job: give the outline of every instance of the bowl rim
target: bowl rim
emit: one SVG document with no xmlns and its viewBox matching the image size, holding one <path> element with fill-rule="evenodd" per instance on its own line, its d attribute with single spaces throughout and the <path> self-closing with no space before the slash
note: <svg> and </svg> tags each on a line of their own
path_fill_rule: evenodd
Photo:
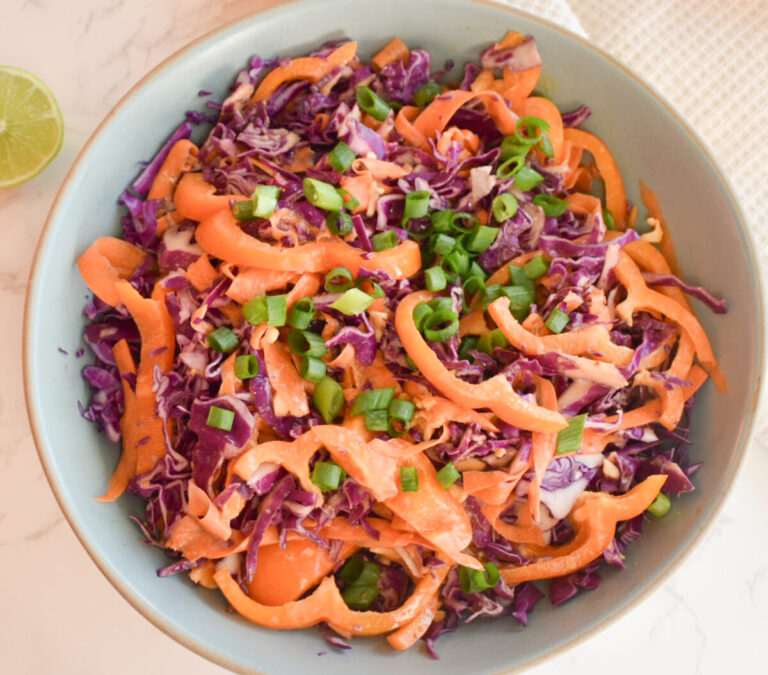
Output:
<svg viewBox="0 0 768 675">
<path fill-rule="evenodd" d="M 24 308 L 22 352 L 24 395 L 33 441 L 46 478 L 69 525 L 95 565 L 126 601 L 148 621 L 183 646 L 213 663 L 239 673 L 264 673 L 259 670 L 243 666 L 217 650 L 201 646 L 173 623 L 164 619 L 151 607 L 135 596 L 134 592 L 114 571 L 110 563 L 93 549 L 68 506 L 58 484 L 58 479 L 49 462 L 49 451 L 43 440 L 39 411 L 34 404 L 31 374 L 32 347 L 29 338 L 32 332 L 34 300 L 38 294 L 39 261 L 51 235 L 51 225 L 56 220 L 64 196 L 90 150 L 104 129 L 141 88 L 200 45 L 261 15 L 291 13 L 300 5 L 326 0 L 269 0 L 270 4 L 224 24 L 197 37 L 161 61 L 130 87 L 99 123 L 77 155 L 59 187 L 38 239 L 30 269 Z M 605 630 L 656 593 L 689 558 L 713 527 L 743 468 L 746 455 L 756 431 L 755 420 L 767 386 L 763 374 L 766 363 L 765 345 L 764 280 L 755 253 L 755 242 L 731 183 L 700 136 L 661 93 L 622 62 L 584 37 L 549 20 L 511 6 L 500 0 L 461 0 L 466 3 L 499 9 L 546 27 L 594 52 L 620 70 L 660 104 L 695 144 L 710 166 L 721 185 L 733 211 L 737 228 L 751 269 L 757 303 L 755 311 L 757 321 L 756 386 L 747 414 L 746 427 L 743 431 L 735 468 L 729 480 L 719 494 L 709 516 L 689 543 L 638 595 L 613 611 L 597 624 L 557 647 L 515 666 L 496 671 L 501 674 L 519 672 L 551 660 Z"/>
</svg>

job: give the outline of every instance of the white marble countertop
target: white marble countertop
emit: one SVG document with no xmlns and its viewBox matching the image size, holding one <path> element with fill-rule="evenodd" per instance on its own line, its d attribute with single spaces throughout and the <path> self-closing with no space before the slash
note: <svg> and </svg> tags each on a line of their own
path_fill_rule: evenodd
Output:
<svg viewBox="0 0 768 675">
<path fill-rule="evenodd" d="M 43 174 L 23 186 L 0 192 L 0 316 L 6 317 L 0 336 L 3 382 L 0 391 L 0 646 L 4 672 L 38 674 L 181 672 L 191 675 L 225 672 L 185 649 L 148 623 L 114 590 L 89 559 L 64 520 L 45 479 L 33 445 L 24 408 L 20 354 L 24 295 L 30 262 L 47 211 L 69 166 L 93 129 L 124 92 L 158 62 L 195 37 L 258 8 L 264 0 L 3 0 L 0 24 L 0 62 L 32 70 L 51 86 L 61 104 L 67 131 L 61 154 Z M 531 671 L 537 675 L 615 672 L 617 668 L 624 673 L 768 673 L 768 651 L 764 646 L 768 624 L 768 489 L 768 426 L 764 417 L 737 483 L 713 530 L 695 553 L 660 591 L 618 622 L 575 649 Z M 746 78 L 736 79 L 752 108 L 760 113 L 764 130 L 768 105 L 766 70 L 738 45 L 768 44 L 768 14 L 764 0 L 740 0 L 735 18 L 732 4 L 701 0 L 646 0 L 633 16 L 621 0 L 573 0 L 570 4 L 576 18 L 597 43 L 652 80 L 661 60 L 672 70 L 683 64 L 706 84 L 709 46 L 726 39 L 751 65 Z M 728 121 L 717 135 L 698 122 L 742 109 L 745 101 L 712 96 L 703 110 L 696 92 L 669 81 L 655 84 L 706 138 L 743 197 L 749 197 L 760 215 L 768 211 L 767 184 L 751 182 L 733 155 Z M 682 45 L 652 39 L 653 34 L 691 35 L 686 26 L 694 21 L 702 34 Z M 759 154 L 768 146 L 764 135 L 746 146 Z M 762 226 L 756 233 L 761 244 L 766 241 Z M 547 8 L 554 0 L 531 4 Z"/>
</svg>

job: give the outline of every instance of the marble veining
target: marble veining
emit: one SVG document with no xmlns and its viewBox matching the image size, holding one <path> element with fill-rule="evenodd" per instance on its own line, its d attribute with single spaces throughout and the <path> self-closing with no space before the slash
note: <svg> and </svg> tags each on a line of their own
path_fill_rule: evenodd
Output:
<svg viewBox="0 0 768 675">
<path fill-rule="evenodd" d="M 60 155 L 42 175 L 25 185 L 0 192 L 0 316 L 4 317 L 0 348 L 3 360 L 0 406 L 0 640 L 4 673 L 71 674 L 147 672 L 183 672 L 190 675 L 224 672 L 173 641 L 141 618 L 102 577 L 65 523 L 45 479 L 29 433 L 21 388 L 21 321 L 28 270 L 44 219 L 65 173 L 89 135 L 115 102 L 148 70 L 193 38 L 270 3 L 274 0 L 3 0 L 0 27 L 0 61 L 34 71 L 53 88 L 66 120 L 66 137 Z M 660 591 L 604 631 L 574 649 L 530 671 L 536 675 L 568 673 L 691 673 L 768 673 L 768 652 L 764 648 L 768 609 L 768 491 L 764 488 L 768 469 L 768 416 L 760 415 L 758 433 L 724 511 L 702 545 Z M 758 181 L 744 155 L 765 148 L 765 112 L 768 108 L 768 74 L 756 54 L 735 44 L 768 44 L 768 17 L 764 0 L 745 0 L 735 5 L 707 0 L 647 0 L 640 9 L 615 0 L 521 0 L 512 4 L 537 12 L 587 35 L 652 81 L 698 129 L 728 171 L 741 197 L 751 203 L 750 222 L 760 243 L 768 243 L 768 228 L 761 222 L 768 208 L 768 181 Z M 709 43 L 732 40 L 735 71 L 728 83 L 709 80 Z M 748 131 L 746 146 L 732 143 L 732 131 L 708 122 L 736 109 L 750 113 L 733 123 Z M 681 84 L 663 74 L 684 71 L 688 79 Z"/>
</svg>

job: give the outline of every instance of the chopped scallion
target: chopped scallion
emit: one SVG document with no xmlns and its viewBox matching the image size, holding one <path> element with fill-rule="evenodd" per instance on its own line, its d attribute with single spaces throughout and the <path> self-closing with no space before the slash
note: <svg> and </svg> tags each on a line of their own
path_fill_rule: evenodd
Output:
<svg viewBox="0 0 768 675">
<path fill-rule="evenodd" d="M 206 425 L 225 431 L 229 431 L 232 429 L 235 415 L 233 411 L 215 406 L 209 408 Z"/>
<path fill-rule="evenodd" d="M 532 203 L 539 206 L 543 209 L 545 216 L 550 217 L 558 217 L 564 214 L 569 205 L 567 201 L 558 198 L 552 195 L 544 194 L 537 194 L 532 198 Z"/>
<path fill-rule="evenodd" d="M 492 213 L 497 223 L 503 223 L 512 218 L 517 214 L 519 206 L 517 199 L 510 193 L 503 193 L 494 198 L 492 205 Z"/>
<path fill-rule="evenodd" d="M 310 331 L 294 329 L 288 334 L 287 341 L 291 351 L 299 356 L 309 356 L 317 358 L 322 357 L 326 351 L 325 344 L 323 338 L 319 335 Z"/>
<path fill-rule="evenodd" d="M 437 473 L 438 480 L 443 488 L 448 488 L 458 480 L 461 476 L 460 472 L 456 468 L 452 462 L 450 462 L 442 467 Z"/>
<path fill-rule="evenodd" d="M 347 213 L 342 211 L 330 211 L 326 216 L 326 226 L 331 233 L 340 236 L 345 236 L 353 231 L 353 224 L 351 216 Z"/>
<path fill-rule="evenodd" d="M 500 574 L 498 567 L 490 562 L 483 563 L 485 571 L 475 570 L 461 565 L 459 573 L 459 580 L 461 588 L 464 593 L 471 594 L 478 593 L 496 586 L 499 582 Z"/>
<path fill-rule="evenodd" d="M 212 350 L 223 354 L 231 351 L 239 345 L 239 339 L 230 328 L 223 326 L 213 331 L 206 336 L 208 345 Z"/>
<path fill-rule="evenodd" d="M 402 492 L 417 492 L 419 488 L 419 480 L 417 467 L 411 466 L 403 466 L 400 470 L 400 480 Z"/>
<path fill-rule="evenodd" d="M 389 405 L 387 410 L 389 421 L 388 430 L 391 436 L 400 436 L 407 432 L 415 411 L 415 405 L 411 402 L 404 399 L 393 399 Z"/>
<path fill-rule="evenodd" d="M 372 410 L 386 410 L 393 399 L 395 388 L 392 387 L 364 391 L 357 395 L 353 403 L 350 414 L 354 416 L 367 413 Z"/>
<path fill-rule="evenodd" d="M 342 469 L 338 464 L 331 462 L 318 461 L 314 466 L 311 475 L 311 482 L 315 485 L 323 492 L 328 492 L 338 489 L 342 478 Z"/>
<path fill-rule="evenodd" d="M 251 354 L 240 355 L 235 358 L 234 370 L 236 378 L 243 380 L 252 378 L 259 374 L 259 365 L 258 356 Z"/>
<path fill-rule="evenodd" d="M 392 108 L 368 86 L 358 86 L 355 91 L 355 95 L 358 106 L 364 111 L 379 121 L 384 121 Z"/>
<path fill-rule="evenodd" d="M 523 271 L 528 278 L 532 280 L 537 280 L 546 274 L 550 267 L 550 263 L 542 254 L 538 255 L 523 266 Z"/>
<path fill-rule="evenodd" d="M 546 327 L 552 332 L 557 334 L 561 333 L 570 321 L 569 315 L 558 308 L 554 308 L 545 322 Z"/>
<path fill-rule="evenodd" d="M 327 375 L 317 383 L 313 396 L 313 402 L 316 408 L 323 418 L 326 424 L 331 424 L 341 412 L 345 402 L 343 390 L 340 384 L 331 377 Z"/>
<path fill-rule="evenodd" d="M 649 507 L 647 509 L 648 513 L 658 518 L 662 517 L 667 514 L 671 507 L 671 501 L 667 495 L 660 492 Z"/>
<path fill-rule="evenodd" d="M 523 165 L 519 169 L 515 174 L 514 188 L 523 191 L 527 191 L 531 190 L 540 184 L 544 180 L 544 176 L 539 173 L 527 165 Z"/>
<path fill-rule="evenodd" d="M 273 214 L 277 206 L 277 203 L 281 188 L 277 186 L 267 185 L 260 185 L 255 188 L 251 198 L 253 216 L 258 218 L 267 219 Z"/>
<path fill-rule="evenodd" d="M 428 215 L 429 208 L 430 192 L 425 190 L 421 190 L 411 192 L 406 195 L 404 207 L 404 212 L 401 225 L 405 226 L 411 218 L 421 218 Z"/>
<path fill-rule="evenodd" d="M 314 318 L 316 311 L 314 301 L 311 297 L 305 297 L 295 302 L 290 311 L 287 318 L 287 322 L 289 326 L 302 330 L 306 329 Z"/>
<path fill-rule="evenodd" d="M 414 94 L 414 103 L 420 108 L 426 107 L 442 91 L 440 85 L 434 81 L 429 81 L 418 88 Z"/>
<path fill-rule="evenodd" d="M 568 426 L 558 432 L 557 441 L 557 455 L 565 454 L 578 451 L 581 447 L 584 426 L 587 418 L 587 413 L 568 419 Z"/>
<path fill-rule="evenodd" d="M 443 310 L 434 311 L 426 317 L 422 323 L 422 328 L 424 335 L 429 341 L 438 342 L 442 342 L 452 337 L 458 333 L 459 327 L 459 319 L 457 314 L 453 311 L 449 309 L 441 309 Z"/>
<path fill-rule="evenodd" d="M 337 172 L 342 174 L 348 170 L 356 158 L 354 151 L 343 141 L 339 141 L 333 149 L 328 155 L 328 160 L 329 162 Z"/>
<path fill-rule="evenodd" d="M 371 296 L 356 288 L 352 288 L 344 292 L 341 297 L 328 306 L 348 316 L 358 315 L 365 311 L 374 302 Z"/>
<path fill-rule="evenodd" d="M 318 358 L 310 356 L 303 356 L 300 365 L 300 370 L 302 378 L 308 381 L 318 383 L 326 376 L 327 370 L 325 362 Z"/>
<path fill-rule="evenodd" d="M 341 293 L 354 286 L 353 276 L 350 270 L 342 266 L 338 266 L 327 273 L 324 280 L 324 289 L 330 293 Z"/>
<path fill-rule="evenodd" d="M 440 291 L 445 289 L 447 284 L 446 276 L 444 270 L 438 266 L 434 266 L 425 270 L 425 283 L 427 290 L 434 292 Z"/>
<path fill-rule="evenodd" d="M 319 208 L 328 211 L 340 211 L 343 205 L 343 199 L 334 186 L 328 183 L 312 178 L 305 178 L 303 182 L 303 189 L 305 196 L 310 203 Z"/>
<path fill-rule="evenodd" d="M 480 254 L 487 250 L 494 242 L 499 232 L 499 228 L 480 225 L 468 234 L 465 239 L 466 250 L 471 253 Z"/>
<path fill-rule="evenodd" d="M 374 432 L 387 432 L 389 422 L 386 410 L 371 410 L 365 414 L 365 422 L 367 430 Z"/>
<path fill-rule="evenodd" d="M 374 251 L 380 251 L 393 248 L 397 245 L 398 241 L 397 233 L 393 230 L 387 230 L 382 232 L 379 232 L 371 237 L 371 244 Z"/>
</svg>

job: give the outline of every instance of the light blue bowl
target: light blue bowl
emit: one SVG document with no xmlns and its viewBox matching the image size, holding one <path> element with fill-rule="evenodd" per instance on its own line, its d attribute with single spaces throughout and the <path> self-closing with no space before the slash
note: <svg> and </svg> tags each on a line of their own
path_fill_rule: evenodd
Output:
<svg viewBox="0 0 768 675">
<path fill-rule="evenodd" d="M 578 640 L 619 615 L 655 587 L 686 557 L 718 511 L 743 455 L 753 421 L 763 364 L 763 321 L 757 270 L 744 222 L 727 183 L 702 144 L 662 99 L 623 67 L 581 39 L 547 23 L 497 5 L 466 0 L 390 0 L 378 4 L 351 0 L 318 0 L 281 6 L 220 30 L 186 48 L 153 71 L 123 99 L 98 129 L 72 168 L 51 211 L 40 243 L 30 283 L 25 322 L 24 363 L 29 416 L 42 463 L 65 516 L 97 565 L 131 604 L 162 630 L 195 651 L 233 670 L 299 673 L 323 668 L 338 675 L 383 672 L 485 673 L 532 663 Z M 116 198 L 137 172 L 139 160 L 151 157 L 188 109 L 201 105 L 196 93 L 203 88 L 222 98 L 236 73 L 251 55 L 301 55 L 325 40 L 348 36 L 360 41 L 362 55 L 369 56 L 394 35 L 432 52 L 436 68 L 448 57 L 460 66 L 510 28 L 537 36 L 553 98 L 564 110 L 586 101 L 595 111 L 587 127 L 601 135 L 615 152 L 633 200 L 638 202 L 637 181 L 642 177 L 656 189 L 672 227 L 686 278 L 728 298 L 729 314 L 720 318 L 697 306 L 731 386 L 731 394 L 721 397 L 708 385 L 698 399 L 693 430 L 694 458 L 706 462 L 696 477 L 697 491 L 678 500 L 671 516 L 648 525 L 646 534 L 629 549 L 629 564 L 624 571 L 606 570 L 600 588 L 554 610 L 542 601 L 525 631 L 512 619 L 471 623 L 439 641 L 440 662 L 429 660 L 419 648 L 394 654 L 381 639 L 355 640 L 352 653 L 316 655 L 327 647 L 315 631 L 270 632 L 226 612 L 222 595 L 192 586 L 183 576 L 159 580 L 154 571 L 167 562 L 160 550 L 142 547 L 128 515 L 142 512 L 139 499 L 127 497 L 107 506 L 92 499 L 103 492 L 116 460 L 116 449 L 78 415 L 77 401 L 88 399 L 80 374 L 82 362 L 58 352 L 81 344 L 87 289 L 76 271 L 75 260 L 97 236 L 120 233 Z"/>
</svg>

